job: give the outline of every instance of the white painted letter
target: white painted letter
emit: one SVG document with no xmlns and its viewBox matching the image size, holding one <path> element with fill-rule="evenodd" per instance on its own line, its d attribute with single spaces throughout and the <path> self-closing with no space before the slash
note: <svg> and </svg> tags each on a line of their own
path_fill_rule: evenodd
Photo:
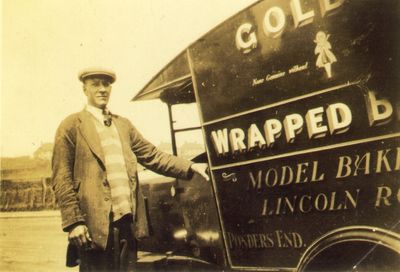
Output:
<svg viewBox="0 0 400 272">
<path fill-rule="evenodd" d="M 253 172 L 250 171 L 249 173 L 250 181 L 249 179 L 247 190 L 254 189 L 254 190 L 259 189 L 261 188 L 261 184 L 262 172 L 260 169 L 257 173 L 257 178 L 254 177 Z"/>
<path fill-rule="evenodd" d="M 230 141 L 232 150 L 233 152 L 242 151 L 246 150 L 246 145 L 245 147 L 244 141 L 245 135 L 242 129 L 238 128 L 235 128 L 230 131 L 229 136 Z"/>
<path fill-rule="evenodd" d="M 319 108 L 310 109 L 307 113 L 305 117 L 307 125 L 308 134 L 310 139 L 323 137 L 326 136 L 328 128 L 324 125 L 325 126 L 321 125 L 321 124 L 323 120 L 322 115 L 324 111 L 323 107 L 317 107 Z"/>
<path fill-rule="evenodd" d="M 286 19 L 285 15 L 283 11 L 280 7 L 273 7 L 269 9 L 268 10 L 265 15 L 263 21 L 263 28 L 264 32 L 268 37 L 275 38 L 281 35 L 284 29 L 286 23 Z M 274 27 L 271 22 L 271 17 L 273 17 L 275 22 Z"/>
<path fill-rule="evenodd" d="M 289 143 L 293 142 L 296 135 L 297 134 L 301 133 L 304 122 L 302 117 L 300 114 L 294 113 L 296 114 L 287 115 L 284 120 L 283 123 L 284 128 L 287 142 Z"/>
<path fill-rule="evenodd" d="M 222 130 L 217 130 L 217 132 L 213 131 L 211 132 L 211 136 L 212 142 L 217 153 L 219 155 L 225 154 L 229 152 L 228 137 L 227 127 Z"/>
<path fill-rule="evenodd" d="M 263 136 L 260 131 L 256 125 L 257 124 L 251 124 L 251 125 L 248 130 L 248 149 L 254 148 L 256 146 L 263 148 L 266 144 L 265 140 Z"/>
<path fill-rule="evenodd" d="M 382 164 L 384 164 L 387 173 L 388 172 L 392 171 L 392 170 L 390 166 L 389 162 L 386 156 L 391 150 L 392 149 L 387 149 L 385 150 L 379 150 L 377 153 L 378 157 L 377 155 L 376 169 L 376 173 L 381 173 L 382 169 Z"/>
<path fill-rule="evenodd" d="M 376 97 L 376 93 L 368 90 L 368 94 L 366 98 L 367 107 L 369 122 L 370 126 L 381 125 L 390 122 L 393 111 L 393 108 L 390 102 L 386 99 L 382 99 L 378 100 Z"/>
<path fill-rule="evenodd" d="M 295 28 L 305 25 L 312 22 L 315 15 L 314 11 L 312 10 L 305 13 L 303 13 L 302 8 L 300 2 L 300 0 L 292 0 L 290 1 L 290 5 L 292 12 L 292 13 L 294 20 L 294 24 Z"/>
<path fill-rule="evenodd" d="M 346 132 L 350 127 L 350 125 L 352 121 L 352 114 L 350 109 L 346 104 L 342 103 L 336 103 L 329 106 L 328 107 L 326 111 L 330 133 L 333 135 L 336 134 L 340 134 Z"/>
<path fill-rule="evenodd" d="M 348 156 L 340 156 L 339 159 L 338 167 L 337 171 L 336 178 L 341 178 L 348 177 L 351 173 L 351 168 L 350 166 L 352 162 L 351 158 Z M 345 168 L 345 173 L 343 173 L 343 171 Z"/>
<path fill-rule="evenodd" d="M 330 2 L 333 0 L 320 0 L 321 15 L 323 18 L 326 14 L 326 13 L 339 7 L 344 3 L 344 0 L 337 0 L 332 3 Z"/>
<path fill-rule="evenodd" d="M 251 50 L 257 47 L 257 39 L 253 26 L 249 23 L 243 23 L 238 29 L 236 33 L 235 43 L 236 41 L 236 47 L 240 50 L 245 54 L 249 53 Z M 247 34 L 248 37 L 246 41 L 243 40 L 243 34 Z"/>
<path fill-rule="evenodd" d="M 279 137 L 281 134 L 282 129 L 282 125 L 280 121 L 276 119 L 269 119 L 268 121 L 267 119 L 264 125 L 264 131 L 266 139 L 267 145 L 269 147 L 273 145 L 275 141 L 275 139 Z"/>
<path fill-rule="evenodd" d="M 392 191 L 390 187 L 385 186 L 381 186 L 377 188 L 379 189 L 378 190 L 376 198 L 375 207 L 381 207 L 381 205 L 382 201 L 384 205 L 387 206 L 391 206 L 391 204 L 389 198 L 392 194 Z"/>
</svg>

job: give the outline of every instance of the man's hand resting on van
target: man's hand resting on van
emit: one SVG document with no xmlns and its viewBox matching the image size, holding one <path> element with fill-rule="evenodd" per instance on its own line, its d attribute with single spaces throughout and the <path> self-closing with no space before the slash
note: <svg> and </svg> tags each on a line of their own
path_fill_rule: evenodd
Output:
<svg viewBox="0 0 400 272">
<path fill-rule="evenodd" d="M 207 173 L 208 168 L 208 164 L 204 163 L 195 163 L 191 165 L 191 170 L 195 173 L 199 174 L 200 175 L 208 181 L 210 180 L 209 175 Z"/>
</svg>

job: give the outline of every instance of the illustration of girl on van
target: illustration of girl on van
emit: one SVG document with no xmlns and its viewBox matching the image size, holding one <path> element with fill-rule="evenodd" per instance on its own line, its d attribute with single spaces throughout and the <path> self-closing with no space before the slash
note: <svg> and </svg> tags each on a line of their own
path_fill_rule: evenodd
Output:
<svg viewBox="0 0 400 272">
<path fill-rule="evenodd" d="M 318 55 L 316 62 L 316 66 L 320 68 L 324 67 L 327 74 L 328 78 L 332 78 L 331 64 L 337 61 L 336 56 L 332 53 L 331 49 L 331 45 L 329 41 L 328 40 L 330 35 L 328 35 L 324 32 L 323 31 L 319 31 L 316 35 L 314 42 L 317 44 L 315 50 L 315 54 Z"/>
</svg>

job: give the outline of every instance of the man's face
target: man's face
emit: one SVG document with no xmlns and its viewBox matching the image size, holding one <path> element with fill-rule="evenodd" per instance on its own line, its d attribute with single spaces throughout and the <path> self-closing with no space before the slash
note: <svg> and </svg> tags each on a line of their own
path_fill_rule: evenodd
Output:
<svg viewBox="0 0 400 272">
<path fill-rule="evenodd" d="M 98 76 L 94 76 L 96 77 L 91 77 L 84 80 L 84 83 L 83 88 L 84 92 L 87 97 L 88 104 L 95 107 L 99 108 L 104 109 L 108 103 L 111 91 L 111 87 L 110 80 L 106 77 Z"/>
</svg>

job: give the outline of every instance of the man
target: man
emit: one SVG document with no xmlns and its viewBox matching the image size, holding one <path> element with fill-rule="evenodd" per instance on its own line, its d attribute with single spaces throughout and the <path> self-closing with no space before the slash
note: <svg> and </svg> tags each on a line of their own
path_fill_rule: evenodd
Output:
<svg viewBox="0 0 400 272">
<path fill-rule="evenodd" d="M 61 212 L 63 230 L 68 232 L 69 245 L 67 255 L 67 266 L 80 264 L 80 271 L 101 271 L 132 270 L 136 256 L 136 240 L 147 235 L 147 224 L 143 198 L 137 178 L 137 162 L 158 173 L 179 178 L 189 179 L 193 173 L 201 174 L 207 181 L 206 164 L 196 164 L 159 151 L 141 135 L 127 119 L 110 113 L 107 107 L 111 92 L 111 85 L 116 79 L 115 73 L 105 69 L 90 68 L 81 72 L 78 77 L 83 84 L 83 91 L 87 98 L 87 105 L 81 112 L 70 115 L 62 122 L 57 130 L 52 162 L 52 176 L 53 186 Z"/>
</svg>

